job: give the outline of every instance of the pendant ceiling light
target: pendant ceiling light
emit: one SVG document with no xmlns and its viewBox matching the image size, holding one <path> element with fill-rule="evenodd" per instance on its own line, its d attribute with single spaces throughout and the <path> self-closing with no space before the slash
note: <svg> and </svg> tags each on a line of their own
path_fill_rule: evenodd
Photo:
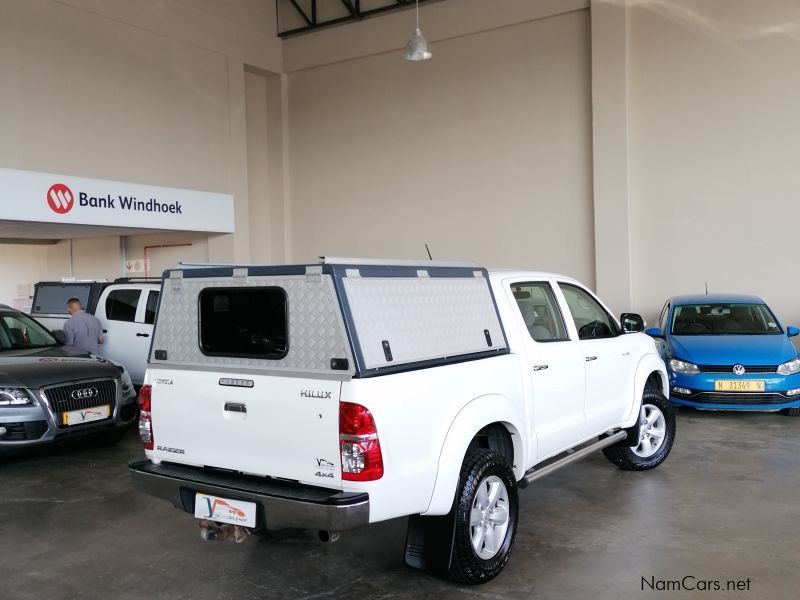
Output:
<svg viewBox="0 0 800 600">
<path fill-rule="evenodd" d="M 415 61 L 426 60 L 432 57 L 432 53 L 430 52 L 427 40 L 423 35 L 419 27 L 419 0 L 416 0 L 416 27 L 415 31 L 409 40 L 406 46 L 405 59 L 411 61 Z"/>
</svg>

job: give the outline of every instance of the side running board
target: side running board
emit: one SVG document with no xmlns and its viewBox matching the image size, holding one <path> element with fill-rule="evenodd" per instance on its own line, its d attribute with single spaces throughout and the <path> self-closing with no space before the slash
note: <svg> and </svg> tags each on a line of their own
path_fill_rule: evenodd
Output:
<svg viewBox="0 0 800 600">
<path fill-rule="evenodd" d="M 584 458 L 590 454 L 621 441 L 628 437 L 628 431 L 621 430 L 614 433 L 610 433 L 603 436 L 596 440 L 587 442 L 560 454 L 538 465 L 526 472 L 522 479 L 516 483 L 519 488 L 525 488 L 531 483 L 560 469 Z"/>
</svg>

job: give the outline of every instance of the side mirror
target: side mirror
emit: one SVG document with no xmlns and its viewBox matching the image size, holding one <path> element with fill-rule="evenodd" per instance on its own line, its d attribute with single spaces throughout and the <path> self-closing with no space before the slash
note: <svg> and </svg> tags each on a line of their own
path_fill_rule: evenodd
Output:
<svg viewBox="0 0 800 600">
<path fill-rule="evenodd" d="M 66 344 L 66 336 L 63 330 L 53 330 L 55 331 L 51 331 L 52 336 L 60 343 L 62 344 Z"/>
<path fill-rule="evenodd" d="M 634 332 L 640 332 L 644 331 L 645 325 L 645 321 L 640 315 L 633 313 L 623 313 L 620 318 L 623 331 L 627 333 Z"/>
<path fill-rule="evenodd" d="M 650 336 L 655 338 L 659 338 L 663 337 L 661 330 L 657 327 L 653 327 L 645 330 L 645 333 Z"/>
<path fill-rule="evenodd" d="M 799 328 L 791 326 L 787 327 L 787 336 L 789 337 L 793 337 L 799 335 L 800 335 L 800 328 Z"/>
</svg>

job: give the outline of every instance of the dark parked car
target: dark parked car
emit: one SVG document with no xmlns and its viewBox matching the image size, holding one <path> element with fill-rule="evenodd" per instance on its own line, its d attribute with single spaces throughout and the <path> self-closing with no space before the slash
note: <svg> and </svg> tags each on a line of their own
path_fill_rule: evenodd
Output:
<svg viewBox="0 0 800 600">
<path fill-rule="evenodd" d="M 68 438 L 91 435 L 102 435 L 118 439 L 137 415 L 136 392 L 124 367 L 97 356 L 63 345 L 48 330 L 26 314 L 0 304 L 0 454 Z"/>
</svg>

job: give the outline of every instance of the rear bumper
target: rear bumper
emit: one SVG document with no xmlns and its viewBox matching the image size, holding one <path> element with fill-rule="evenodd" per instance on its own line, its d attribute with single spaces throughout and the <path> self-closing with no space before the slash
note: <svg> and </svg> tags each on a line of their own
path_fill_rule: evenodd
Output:
<svg viewBox="0 0 800 600">
<path fill-rule="evenodd" d="M 168 501 L 178 508 L 194 514 L 195 493 L 200 492 L 228 499 L 255 502 L 257 506 L 257 528 L 275 529 L 296 528 L 317 530 L 340 531 L 352 529 L 369 524 L 369 497 L 367 493 L 349 493 L 333 489 L 321 488 L 283 481 L 168 463 L 155 464 L 146 459 L 131 462 L 128 467 L 139 490 Z"/>
</svg>

